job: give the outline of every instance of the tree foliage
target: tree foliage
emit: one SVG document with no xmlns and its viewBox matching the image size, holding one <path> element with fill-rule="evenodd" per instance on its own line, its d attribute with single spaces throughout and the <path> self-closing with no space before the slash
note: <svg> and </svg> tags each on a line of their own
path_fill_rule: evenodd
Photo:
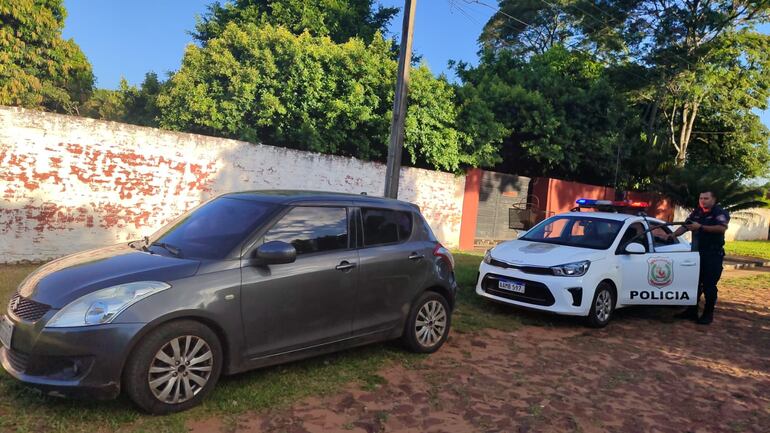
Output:
<svg viewBox="0 0 770 433">
<path fill-rule="evenodd" d="M 229 23 L 217 38 L 211 39 L 204 47 L 188 46 L 181 68 L 170 80 L 168 89 L 158 97 L 161 125 L 167 128 L 222 136 L 303 150 L 381 160 L 386 156 L 397 63 L 391 59 L 390 44 L 377 33 L 369 44 L 355 37 L 340 45 L 327 37 L 315 37 L 308 32 L 296 36 L 286 28 L 264 25 Z M 463 137 L 455 129 L 454 91 L 444 79 L 435 79 L 425 66 L 413 70 L 404 146 L 414 162 L 446 170 L 457 170 L 461 162 L 471 158 L 463 153 Z"/>
<path fill-rule="evenodd" d="M 560 46 L 556 46 L 540 55 L 534 55 L 527 59 L 505 51 L 485 56 L 478 67 L 472 68 L 462 65 L 458 71 L 464 85 L 458 90 L 460 109 L 459 125 L 462 131 L 474 139 L 474 145 L 501 163 L 497 168 L 524 175 L 543 176 L 547 175 L 570 178 L 580 177 L 587 181 L 606 183 L 613 178 L 618 146 L 624 143 L 623 133 L 627 117 L 625 99 L 616 92 L 604 72 L 602 65 L 584 54 L 571 52 Z M 488 148 L 490 144 L 497 149 L 496 153 Z"/>
<path fill-rule="evenodd" d="M 673 0 L 614 0 L 598 2 L 590 0 L 555 0 L 548 2 L 524 0 L 500 0 L 500 11 L 489 20 L 480 39 L 483 50 L 499 53 L 494 56 L 482 57 L 482 61 L 500 61 L 499 52 L 507 52 L 525 62 L 531 62 L 543 53 L 561 45 L 601 63 L 616 93 L 625 99 L 625 124 L 614 133 L 625 140 L 621 148 L 621 185 L 636 187 L 648 184 L 659 175 L 686 164 L 701 166 L 719 165 L 730 171 L 734 178 L 762 176 L 767 173 L 770 156 L 767 145 L 770 135 L 752 110 L 766 108 L 770 89 L 770 37 L 754 30 L 757 24 L 770 19 L 770 2 L 750 0 L 731 1 Z M 561 120 L 548 116 L 541 121 L 544 132 L 551 120 L 561 124 Z M 586 173 L 600 171 L 607 166 L 602 161 Z M 562 170 L 561 177 L 577 176 L 575 171 Z M 558 105 L 558 98 L 549 102 Z"/>
<path fill-rule="evenodd" d="M 700 192 L 711 191 L 716 195 L 718 203 L 729 212 L 758 208 L 764 208 L 770 205 L 766 197 L 767 191 L 765 187 L 749 185 L 735 178 L 730 172 L 718 167 L 705 167 L 692 166 L 673 170 L 668 176 L 653 185 L 656 191 L 670 198 L 673 203 L 687 209 L 694 209 L 699 205 L 698 200 Z"/>
<path fill-rule="evenodd" d="M 134 124 L 144 126 L 155 127 L 159 126 L 158 119 L 160 114 L 157 104 L 157 98 L 165 84 L 158 79 L 157 73 L 149 72 L 139 87 L 130 85 L 125 79 L 121 79 L 118 90 L 96 89 L 91 97 L 84 105 L 81 114 L 88 117 Z"/>
<path fill-rule="evenodd" d="M 573 17 L 569 13 L 567 6 L 572 0 L 552 0 L 554 7 L 541 0 L 519 0 L 515 1 L 501 1 L 498 10 L 489 20 L 484 27 L 478 40 L 485 51 L 507 50 L 525 56 L 541 54 L 558 45 L 564 45 L 574 36 L 577 31 Z"/>
<path fill-rule="evenodd" d="M 63 40 L 61 34 L 66 13 L 61 0 L 8 0 L 0 2 L 0 104 L 42 109 L 67 113 L 77 113 L 79 104 L 83 103 L 90 95 L 94 80 L 90 63 L 77 45 L 71 40 Z"/>
<path fill-rule="evenodd" d="M 296 35 L 300 35 L 306 31 L 315 36 L 328 36 L 336 43 L 343 43 L 354 37 L 362 38 L 365 42 L 371 42 L 377 32 L 384 32 L 389 22 L 398 11 L 398 8 L 378 6 L 374 8 L 374 0 L 320 0 L 311 2 L 303 0 L 236 0 L 223 3 L 216 1 L 208 7 L 208 12 L 198 19 L 193 37 L 205 46 L 210 40 L 220 37 L 229 23 L 242 24 L 270 25 L 284 27 Z"/>
</svg>

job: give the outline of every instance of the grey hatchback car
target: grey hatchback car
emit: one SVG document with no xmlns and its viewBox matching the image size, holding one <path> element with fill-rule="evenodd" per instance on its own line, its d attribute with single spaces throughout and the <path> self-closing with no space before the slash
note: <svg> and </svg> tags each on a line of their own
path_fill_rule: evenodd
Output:
<svg viewBox="0 0 770 433">
<path fill-rule="evenodd" d="M 221 195 L 193 209 L 142 240 L 67 256 L 40 267 L 21 283 L 0 323 L 0 363 L 15 378 L 52 395 L 114 398 L 123 390 L 140 408 L 155 414 L 177 412 L 197 405 L 212 390 L 221 374 L 231 374 L 378 341 L 401 338 L 408 349 L 426 354 L 437 350 L 448 336 L 457 287 L 452 254 L 439 243 L 415 204 L 360 195 L 295 191 L 255 191 Z"/>
</svg>

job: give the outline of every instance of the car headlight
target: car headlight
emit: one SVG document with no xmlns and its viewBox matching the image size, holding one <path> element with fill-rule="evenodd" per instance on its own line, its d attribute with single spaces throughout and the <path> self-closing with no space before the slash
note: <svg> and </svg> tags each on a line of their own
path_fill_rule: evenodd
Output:
<svg viewBox="0 0 770 433">
<path fill-rule="evenodd" d="M 154 281 L 144 281 L 123 284 L 96 291 L 83 296 L 70 303 L 56 313 L 52 319 L 47 323 L 45 327 L 70 327 L 89 326 L 109 323 L 124 310 L 140 300 L 171 287 L 166 283 Z"/>
<path fill-rule="evenodd" d="M 590 261 L 584 261 L 569 263 L 553 267 L 551 267 L 554 275 L 559 276 L 566 276 L 577 277 L 585 275 L 590 266 Z"/>
<path fill-rule="evenodd" d="M 487 264 L 491 264 L 492 259 L 491 254 L 491 250 L 493 249 L 488 249 L 485 253 L 483 260 L 483 262 Z"/>
</svg>

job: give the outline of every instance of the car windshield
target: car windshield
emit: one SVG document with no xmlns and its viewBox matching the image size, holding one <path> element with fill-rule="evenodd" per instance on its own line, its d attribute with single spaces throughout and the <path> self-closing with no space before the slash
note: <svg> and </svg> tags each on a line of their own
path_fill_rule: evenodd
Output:
<svg viewBox="0 0 770 433">
<path fill-rule="evenodd" d="M 623 222 L 614 220 L 583 216 L 556 216 L 543 221 L 525 234 L 520 239 L 528 241 L 548 243 L 594 249 L 608 249 L 621 229 Z"/>
<path fill-rule="evenodd" d="M 153 236 L 152 246 L 148 246 L 152 251 L 187 258 L 212 259 L 222 259 L 259 226 L 272 212 L 277 206 L 273 204 L 228 197 L 220 197 L 209 202 L 184 216 L 170 228 L 158 236 Z"/>
</svg>

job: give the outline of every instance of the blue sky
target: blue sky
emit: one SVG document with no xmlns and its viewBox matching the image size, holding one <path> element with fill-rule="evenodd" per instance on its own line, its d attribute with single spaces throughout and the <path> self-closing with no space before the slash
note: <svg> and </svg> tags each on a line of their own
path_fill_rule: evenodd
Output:
<svg viewBox="0 0 770 433">
<path fill-rule="evenodd" d="M 86 0 L 64 0 L 68 14 L 63 34 L 77 42 L 92 64 L 98 87 L 115 89 L 123 76 L 132 84 L 139 84 L 147 71 L 153 71 L 164 77 L 166 73 L 179 68 L 185 47 L 192 40 L 187 32 L 194 28 L 196 15 L 203 14 L 212 0 L 142 0 L 120 1 Z M 415 18 L 413 48 L 435 73 L 446 73 L 453 79 L 453 74 L 446 69 L 449 59 L 476 63 L 477 39 L 484 24 L 495 11 L 480 4 L 467 4 L 461 0 L 418 0 Z M 391 34 L 400 34 L 402 18 L 400 13 L 392 22 L 390 28 Z M 380 0 L 382 5 L 403 7 L 403 0 Z M 763 122 L 770 127 L 770 109 L 762 114 Z M 496 0 L 485 0 L 485 4 L 496 5 Z M 770 34 L 770 23 L 761 29 Z"/>
</svg>

